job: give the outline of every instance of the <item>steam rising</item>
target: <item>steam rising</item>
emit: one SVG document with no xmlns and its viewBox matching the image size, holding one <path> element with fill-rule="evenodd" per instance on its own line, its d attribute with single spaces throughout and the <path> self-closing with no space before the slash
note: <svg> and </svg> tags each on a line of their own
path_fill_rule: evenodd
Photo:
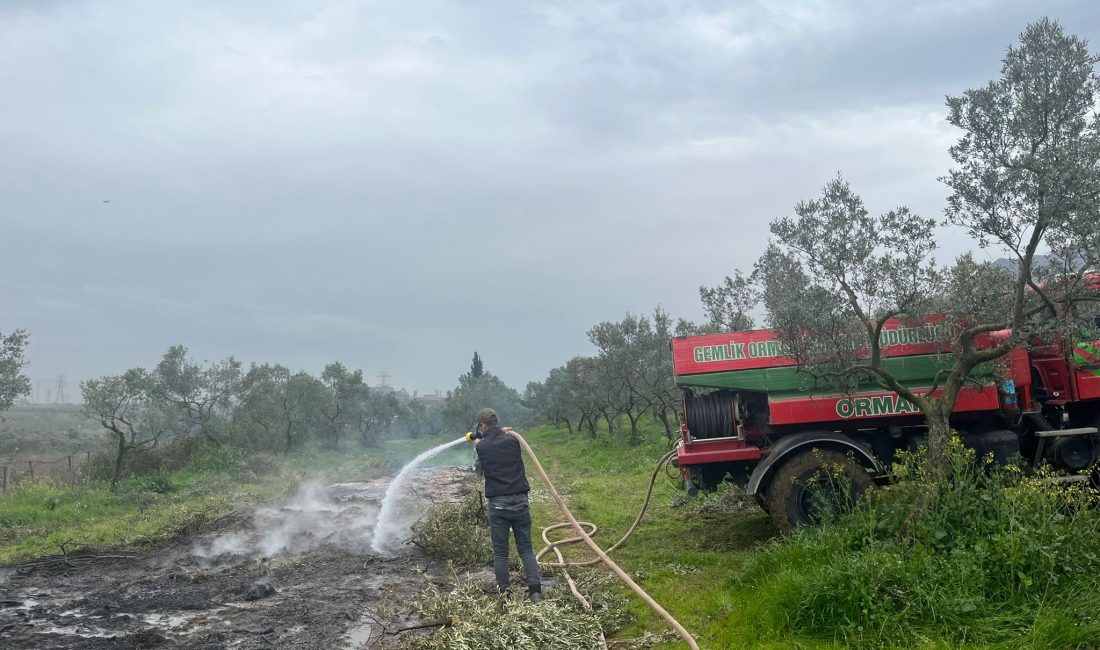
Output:
<svg viewBox="0 0 1100 650">
<path fill-rule="evenodd" d="M 404 484 L 409 474 L 413 470 L 421 463 L 447 449 L 465 441 L 465 437 L 439 445 L 422 453 L 404 466 L 387 488 L 374 531 L 371 549 L 378 553 L 385 553 L 393 548 L 400 539 L 403 532 L 407 532 L 409 522 L 407 518 L 403 519 L 397 516 L 397 504 L 398 498 L 403 492 Z"/>
<path fill-rule="evenodd" d="M 201 559 L 211 560 L 229 554 L 248 557 L 258 556 L 269 557 L 279 552 L 303 553 L 324 545 L 358 551 L 368 551 L 378 510 L 378 502 L 384 481 L 332 485 L 327 488 L 317 483 L 304 483 L 289 502 L 279 507 L 260 508 L 255 511 L 250 529 L 217 536 L 207 544 L 197 544 L 192 552 Z"/>
<path fill-rule="evenodd" d="M 441 474 L 436 470 L 424 470 L 421 478 L 413 484 L 408 484 L 418 465 L 448 448 L 463 442 L 463 438 L 436 447 L 421 454 L 406 465 L 392 481 L 384 478 L 365 482 L 340 483 L 327 486 L 314 482 L 302 484 L 293 498 L 283 505 L 256 509 L 244 528 L 195 543 L 192 553 L 198 558 L 210 564 L 230 558 L 234 561 L 259 557 L 270 557 L 280 553 L 301 554 L 322 547 L 339 548 L 357 552 L 389 553 L 396 549 L 409 530 L 409 526 L 423 513 L 423 500 L 453 499 L 462 478 L 454 472 Z"/>
</svg>

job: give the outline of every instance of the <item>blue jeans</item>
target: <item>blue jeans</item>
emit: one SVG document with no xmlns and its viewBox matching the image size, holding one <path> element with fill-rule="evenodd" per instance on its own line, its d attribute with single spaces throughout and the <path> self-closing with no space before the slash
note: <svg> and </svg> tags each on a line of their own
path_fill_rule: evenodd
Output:
<svg viewBox="0 0 1100 650">
<path fill-rule="evenodd" d="M 489 498 L 489 511 L 490 531 L 493 549 L 493 558 L 494 570 L 498 588 L 503 591 L 510 586 L 508 530 L 513 533 L 518 553 L 522 561 L 529 591 L 541 591 L 540 572 L 533 550 L 531 539 L 531 520 L 527 493 L 509 495 Z"/>
</svg>

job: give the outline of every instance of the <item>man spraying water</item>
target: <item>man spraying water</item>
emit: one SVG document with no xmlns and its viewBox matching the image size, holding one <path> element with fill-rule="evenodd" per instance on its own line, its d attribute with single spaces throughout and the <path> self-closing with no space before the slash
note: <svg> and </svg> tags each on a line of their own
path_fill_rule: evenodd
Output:
<svg viewBox="0 0 1100 650">
<path fill-rule="evenodd" d="M 477 465 L 485 480 L 485 495 L 489 503 L 490 532 L 492 541 L 494 570 L 498 589 L 503 593 L 510 585 L 508 536 L 511 530 L 525 571 L 530 599 L 536 603 L 542 601 L 540 574 L 531 539 L 531 520 L 528 497 L 530 488 L 526 478 L 519 442 L 500 428 L 497 413 L 488 407 L 478 413 L 478 432 L 469 434 L 466 438 L 476 443 Z"/>
</svg>

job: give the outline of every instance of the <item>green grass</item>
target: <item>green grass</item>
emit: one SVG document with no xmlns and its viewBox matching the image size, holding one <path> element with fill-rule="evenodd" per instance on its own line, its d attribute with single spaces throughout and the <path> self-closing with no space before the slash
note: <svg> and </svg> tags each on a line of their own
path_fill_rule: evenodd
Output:
<svg viewBox="0 0 1100 650">
<path fill-rule="evenodd" d="M 31 483 L 0 495 L 0 565 L 60 553 L 62 543 L 69 552 L 79 549 L 101 550 L 139 547 L 171 539 L 242 507 L 276 499 L 293 492 L 301 481 L 309 479 L 329 481 L 369 479 L 392 472 L 426 448 L 439 444 L 440 440 L 393 440 L 366 451 L 352 444 L 347 451 L 304 450 L 288 456 L 250 456 L 234 453 L 220 453 L 199 459 L 172 473 L 123 480 L 114 491 L 104 482 L 87 481 L 76 485 L 63 485 L 46 481 Z M 430 464 L 468 463 L 469 450 L 459 450 L 431 459 Z"/>
<path fill-rule="evenodd" d="M 1096 510 L 1080 506 L 1077 497 L 1030 482 L 1015 483 L 1011 475 L 970 470 L 926 501 L 928 509 L 917 519 L 909 518 L 919 494 L 932 494 L 926 484 L 916 481 L 898 486 L 847 518 L 780 538 L 763 512 L 744 510 L 729 514 L 713 514 L 684 498 L 665 478 L 659 479 L 649 514 L 633 538 L 612 557 L 695 636 L 701 648 L 803 649 L 852 648 L 1080 649 L 1100 647 L 1100 579 L 1095 578 L 1100 553 L 1093 551 L 1098 530 Z M 633 449 L 601 432 L 598 439 L 543 426 L 525 435 L 578 519 L 594 522 L 601 528 L 596 538 L 605 549 L 625 531 L 638 511 L 652 467 L 667 448 L 660 433 L 648 429 L 644 444 Z M 636 621 L 613 635 L 619 639 L 670 629 L 636 597 L 628 596 Z M 544 526 L 563 520 L 554 504 L 533 490 L 534 538 Z M 591 557 L 577 544 L 566 553 L 575 559 Z M 684 648 L 683 642 L 651 646 L 657 648 Z M 529 466 L 528 473 L 533 486 L 539 482 Z M 910 533 L 899 534 L 905 520 Z"/>
<path fill-rule="evenodd" d="M 820 641 L 765 637 L 748 622 L 740 620 L 744 605 L 731 587 L 731 581 L 756 547 L 776 535 L 769 518 L 762 512 L 734 514 L 700 512 L 699 502 L 685 501 L 682 492 L 663 476 L 658 478 L 648 516 L 628 543 L 615 552 L 613 559 L 692 633 L 702 648 L 838 648 Z M 639 510 L 653 466 L 668 449 L 662 435 L 649 428 L 642 444 L 631 449 L 618 440 L 610 442 L 602 432 L 598 439 L 543 426 L 525 435 L 577 519 L 594 522 L 600 528 L 595 539 L 606 548 L 626 531 Z M 638 637 L 645 632 L 665 632 L 669 626 L 631 593 L 629 607 L 637 621 L 614 634 L 616 638 Z M 563 520 L 555 504 L 546 496 L 532 504 L 536 548 L 541 527 Z M 572 559 L 591 557 L 579 544 L 564 551 Z M 656 644 L 653 648 L 683 648 L 683 643 Z M 540 482 L 529 466 L 528 473 L 533 487 Z"/>
</svg>

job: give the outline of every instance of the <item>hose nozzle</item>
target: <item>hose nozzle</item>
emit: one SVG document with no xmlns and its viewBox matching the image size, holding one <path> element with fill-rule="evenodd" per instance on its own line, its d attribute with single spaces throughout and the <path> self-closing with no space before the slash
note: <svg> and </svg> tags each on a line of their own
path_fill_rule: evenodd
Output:
<svg viewBox="0 0 1100 650">
<path fill-rule="evenodd" d="M 466 433 L 465 438 L 468 442 L 472 442 L 479 439 L 483 438 L 482 432 L 478 431 L 472 431 Z"/>
</svg>

